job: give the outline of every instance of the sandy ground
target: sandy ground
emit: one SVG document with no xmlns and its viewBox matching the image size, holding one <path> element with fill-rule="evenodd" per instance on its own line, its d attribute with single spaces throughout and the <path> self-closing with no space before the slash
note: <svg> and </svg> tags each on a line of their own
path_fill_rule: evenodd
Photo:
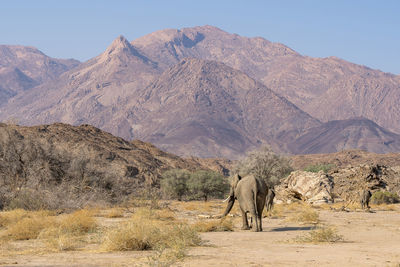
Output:
<svg viewBox="0 0 400 267">
<path fill-rule="evenodd" d="M 339 234 L 343 236 L 344 242 L 328 244 L 319 244 L 297 243 L 293 242 L 294 238 L 305 235 L 312 227 L 289 222 L 283 218 L 273 219 L 264 217 L 264 231 L 257 233 L 240 230 L 241 218 L 235 218 L 235 232 L 214 232 L 200 234 L 206 242 L 204 246 L 191 248 L 183 262 L 175 263 L 175 266 L 390 266 L 400 266 L 400 206 L 397 204 L 397 211 L 381 211 L 377 210 L 372 213 L 364 212 L 338 212 L 327 210 L 319 210 L 319 216 L 323 225 L 334 226 Z M 83 251 L 76 251 L 57 253 L 31 255 L 27 253 L 19 254 L 0 258 L 0 266 L 147 266 L 146 259 L 154 252 L 133 252 L 101 253 L 94 250 L 87 249 Z M 23 241 L 29 242 L 35 247 L 35 241 Z"/>
</svg>

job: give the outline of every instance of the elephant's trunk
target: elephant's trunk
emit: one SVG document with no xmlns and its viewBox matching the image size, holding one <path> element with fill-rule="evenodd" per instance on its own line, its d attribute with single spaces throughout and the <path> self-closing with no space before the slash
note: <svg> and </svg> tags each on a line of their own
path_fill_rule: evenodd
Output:
<svg viewBox="0 0 400 267">
<path fill-rule="evenodd" d="M 229 199 L 229 201 L 227 205 L 226 209 L 223 214 L 223 217 L 225 217 L 231 210 L 234 204 L 235 200 L 236 199 L 232 196 L 230 196 Z"/>
</svg>

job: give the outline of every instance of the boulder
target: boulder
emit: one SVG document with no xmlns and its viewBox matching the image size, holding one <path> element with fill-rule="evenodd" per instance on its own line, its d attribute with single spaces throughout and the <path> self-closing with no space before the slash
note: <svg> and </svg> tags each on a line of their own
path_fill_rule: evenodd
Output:
<svg viewBox="0 0 400 267">
<path fill-rule="evenodd" d="M 285 202 L 291 201 L 295 199 L 302 200 L 312 204 L 316 204 L 329 203 L 333 202 L 332 194 L 333 188 L 333 181 L 332 177 L 326 174 L 322 171 L 316 173 L 304 171 L 294 171 L 286 178 L 282 182 L 276 189 L 277 193 L 277 198 Z"/>
</svg>

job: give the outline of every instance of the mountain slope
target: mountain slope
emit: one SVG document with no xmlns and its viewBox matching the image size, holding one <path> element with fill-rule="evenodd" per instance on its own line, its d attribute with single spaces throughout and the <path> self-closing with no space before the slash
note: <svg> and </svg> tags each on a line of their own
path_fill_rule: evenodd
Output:
<svg viewBox="0 0 400 267">
<path fill-rule="evenodd" d="M 201 26 L 203 27 L 184 28 L 180 30 L 170 29 L 155 32 L 137 39 L 131 43 L 148 57 L 160 62 L 160 66 L 172 66 L 185 57 L 191 57 L 222 62 L 233 68 L 241 70 L 253 78 L 258 80 L 296 105 L 313 116 L 324 121 L 361 116 L 368 118 L 393 131 L 400 133 L 400 106 L 396 104 L 400 101 L 400 77 L 351 63 L 334 57 L 324 58 L 314 58 L 300 55 L 291 49 L 279 43 L 273 43 L 260 37 L 252 38 L 243 37 L 236 34 L 230 34 L 212 26 Z"/>
<path fill-rule="evenodd" d="M 5 103 L 11 97 L 19 93 L 34 87 L 35 86 L 54 79 L 64 72 L 69 70 L 79 65 L 79 61 L 71 59 L 56 59 L 47 56 L 40 51 L 33 47 L 6 45 L 0 45 L 0 104 Z"/>
<path fill-rule="evenodd" d="M 149 141 L 169 151 L 182 155 L 197 155 L 203 157 L 218 157 L 237 158 L 249 149 L 256 147 L 265 142 L 278 150 L 284 151 L 284 145 L 280 139 L 282 135 L 289 136 L 294 136 L 308 128 L 321 124 L 285 99 L 279 96 L 260 83 L 252 79 L 244 73 L 233 69 L 221 63 L 188 58 L 183 60 L 173 67 L 165 71 L 159 78 L 146 88 L 140 91 L 138 103 L 134 105 L 137 111 L 134 131 L 135 137 Z"/>
<path fill-rule="evenodd" d="M 135 95 L 136 90 L 147 85 L 160 72 L 157 68 L 157 64 L 139 53 L 123 36 L 118 36 L 102 54 L 61 75 L 59 79 L 38 86 L 31 90 L 12 99 L 9 105 L 1 110 L 3 120 L 9 117 L 20 118 L 19 122 L 28 125 L 59 122 L 74 124 L 89 123 L 123 137 L 131 139 L 130 127 L 124 119 L 115 124 L 115 112 L 124 107 L 126 100 Z"/>
<path fill-rule="evenodd" d="M 388 131 L 370 120 L 363 118 L 354 118 L 352 119 L 331 121 L 314 128 L 307 129 L 303 134 L 288 145 L 289 150 L 295 154 L 301 154 L 330 153 L 357 148 L 376 153 L 381 153 L 396 152 L 400 151 L 400 135 Z"/>
</svg>

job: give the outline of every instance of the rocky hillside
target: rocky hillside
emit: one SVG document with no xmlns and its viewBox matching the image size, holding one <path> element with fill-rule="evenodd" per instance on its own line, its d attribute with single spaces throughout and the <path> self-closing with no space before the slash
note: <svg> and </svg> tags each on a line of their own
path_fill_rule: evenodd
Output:
<svg viewBox="0 0 400 267">
<path fill-rule="evenodd" d="M 79 63 L 79 61 L 71 59 L 56 59 L 47 56 L 37 49 L 33 47 L 20 46 L 14 45 L 0 45 L 0 105 L 6 103 L 9 98 L 36 86 L 54 79 L 64 72 L 76 67 Z"/>
<path fill-rule="evenodd" d="M 345 150 L 338 152 L 334 153 L 322 154 L 315 154 L 295 155 L 291 157 L 292 162 L 292 166 L 297 170 L 301 170 L 308 166 L 313 165 L 331 165 L 338 168 L 344 168 L 349 166 L 370 165 L 384 165 L 389 167 L 393 167 L 400 166 L 400 153 L 394 153 L 378 154 L 365 151 L 361 150 Z"/>
<path fill-rule="evenodd" d="M 157 185 L 162 172 L 170 168 L 197 169 L 205 169 L 199 163 L 192 160 L 187 161 L 176 156 L 159 150 L 150 144 L 139 141 L 128 142 L 89 125 L 76 126 L 58 124 L 29 127 L 16 126 L 0 124 L 0 199 L 3 203 L 16 198 L 36 199 L 40 197 L 47 206 L 56 207 L 82 206 L 90 202 L 119 202 L 145 185 Z"/>
</svg>

